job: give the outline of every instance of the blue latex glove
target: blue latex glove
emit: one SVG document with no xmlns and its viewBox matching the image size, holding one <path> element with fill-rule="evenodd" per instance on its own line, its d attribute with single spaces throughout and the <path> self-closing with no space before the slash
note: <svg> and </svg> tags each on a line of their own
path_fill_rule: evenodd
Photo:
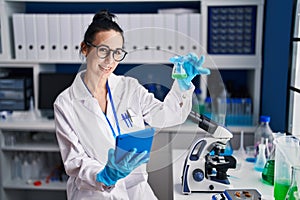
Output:
<svg viewBox="0 0 300 200">
<path fill-rule="evenodd" d="M 169 59 L 169 61 L 175 64 L 178 63 L 183 62 L 183 67 L 185 70 L 187 74 L 187 78 L 183 79 L 177 79 L 179 86 L 183 91 L 190 89 L 192 80 L 196 75 L 205 74 L 203 75 L 208 75 L 210 74 L 210 70 L 206 68 L 203 68 L 202 66 L 204 62 L 204 56 L 202 56 L 201 55 L 200 60 L 197 55 L 193 53 L 190 53 L 185 56 L 176 56 Z"/>
<path fill-rule="evenodd" d="M 106 186 L 110 186 L 115 185 L 118 180 L 123 178 L 130 174 L 133 170 L 142 164 L 148 162 L 149 158 L 144 156 L 147 154 L 147 151 L 141 152 L 143 153 L 136 154 L 137 149 L 134 149 L 126 154 L 123 159 L 116 163 L 115 158 L 115 150 L 113 149 L 109 149 L 108 154 L 108 160 L 106 165 L 102 171 L 97 174 L 96 181 L 100 182 L 106 185 Z"/>
</svg>

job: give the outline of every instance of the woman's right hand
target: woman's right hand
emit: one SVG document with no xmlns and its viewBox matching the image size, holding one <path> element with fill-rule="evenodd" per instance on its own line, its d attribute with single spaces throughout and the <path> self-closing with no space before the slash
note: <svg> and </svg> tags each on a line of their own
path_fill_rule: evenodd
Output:
<svg viewBox="0 0 300 200">
<path fill-rule="evenodd" d="M 136 153 L 137 150 L 135 149 L 125 154 L 125 156 L 117 163 L 115 159 L 115 150 L 113 149 L 109 149 L 108 154 L 108 160 L 106 165 L 103 170 L 98 173 L 96 179 L 97 181 L 109 186 L 115 185 L 115 184 L 118 180 L 123 178 L 130 174 L 133 170 L 142 164 L 148 162 L 149 158 L 150 157 L 146 157 L 146 156 L 148 152 L 147 151 L 137 154 Z"/>
</svg>

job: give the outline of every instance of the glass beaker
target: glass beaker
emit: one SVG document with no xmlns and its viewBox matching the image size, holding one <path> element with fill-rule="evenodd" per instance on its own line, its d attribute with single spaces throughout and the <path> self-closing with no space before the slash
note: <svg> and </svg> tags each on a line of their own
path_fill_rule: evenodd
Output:
<svg viewBox="0 0 300 200">
<path fill-rule="evenodd" d="M 296 197 L 294 196 L 295 192 L 297 194 L 299 194 L 299 190 L 298 189 L 300 186 L 300 166 L 292 166 L 292 177 L 291 184 L 288 190 L 286 195 L 285 200 L 296 200 Z"/>
<path fill-rule="evenodd" d="M 187 78 L 187 74 L 183 66 L 183 62 L 178 62 L 174 64 L 172 74 L 172 78 L 175 79 L 183 79 Z"/>
<path fill-rule="evenodd" d="M 300 143 L 299 139 L 298 139 L 293 136 L 283 136 L 276 139 L 275 138 L 274 144 L 276 145 L 275 160 L 274 184 L 274 194 L 275 200 L 284 200 L 291 183 L 291 167 L 294 166 L 299 165 L 299 151 L 300 153 L 299 147 Z"/>
</svg>

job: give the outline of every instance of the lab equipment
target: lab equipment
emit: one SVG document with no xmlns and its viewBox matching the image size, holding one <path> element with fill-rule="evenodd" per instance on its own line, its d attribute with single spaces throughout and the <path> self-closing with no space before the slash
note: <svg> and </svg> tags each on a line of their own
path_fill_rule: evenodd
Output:
<svg viewBox="0 0 300 200">
<path fill-rule="evenodd" d="M 129 133 L 127 134 L 122 134 L 117 136 L 116 139 L 116 144 L 115 159 L 117 163 L 131 150 L 135 148 L 137 149 L 137 154 L 147 151 L 148 153 L 144 156 L 149 158 L 152 145 L 153 137 L 155 132 L 155 128 L 147 128 L 147 129 Z"/>
<path fill-rule="evenodd" d="M 201 56 L 200 60 L 197 55 L 193 53 L 190 53 L 185 56 L 178 56 L 172 57 L 168 60 L 171 62 L 175 64 L 178 63 L 183 63 L 182 65 L 187 75 L 187 77 L 182 79 L 177 79 L 179 85 L 182 90 L 187 90 L 190 88 L 192 79 L 197 75 L 204 74 L 204 75 L 208 75 L 210 74 L 210 70 L 206 68 L 203 68 L 202 66 L 204 62 L 204 56 Z"/>
<path fill-rule="evenodd" d="M 202 89 L 196 88 L 194 91 L 192 99 L 192 110 L 199 113 L 203 114 L 205 111 L 205 107 L 204 102 L 201 96 L 202 91 L 200 90 Z"/>
<path fill-rule="evenodd" d="M 225 189 L 231 187 L 231 185 L 228 179 L 227 170 L 230 168 L 236 168 L 236 160 L 233 156 L 221 155 L 219 154 L 223 153 L 227 142 L 233 137 L 231 132 L 224 127 L 220 125 L 208 118 L 201 114 L 192 111 L 190 114 L 191 119 L 197 123 L 199 127 L 208 133 L 206 137 L 196 140 L 191 146 L 188 153 L 184 163 L 183 173 L 182 180 L 182 194 L 189 194 L 192 192 L 221 192 Z"/>
<path fill-rule="evenodd" d="M 270 185 L 274 185 L 274 174 L 275 160 L 267 160 L 267 161 L 262 172 L 262 177 L 263 183 L 269 184 Z"/>
<path fill-rule="evenodd" d="M 175 79 L 183 79 L 187 78 L 187 75 L 185 69 L 183 67 L 183 62 L 178 62 L 174 63 L 174 65 L 172 73 L 172 78 Z"/>
<path fill-rule="evenodd" d="M 276 145 L 273 145 L 273 148 L 271 153 L 270 154 L 269 160 L 267 160 L 267 162 L 262 173 L 262 177 L 263 183 L 269 184 L 270 185 L 274 185 L 274 177 L 275 163 L 275 159 Z M 274 140 L 279 137 L 284 136 L 286 135 L 284 133 L 276 132 L 278 133 L 273 133 Z"/>
<path fill-rule="evenodd" d="M 249 162 L 255 163 L 256 159 L 255 156 L 256 152 L 256 148 L 254 146 L 250 145 L 251 146 L 247 146 L 246 149 L 246 161 Z"/>
<path fill-rule="evenodd" d="M 243 129 L 240 133 L 240 145 L 239 149 L 238 149 L 234 151 L 233 150 L 233 154 L 237 159 L 237 169 L 241 169 L 242 162 L 240 162 L 246 158 L 246 153 L 244 147 L 244 133 Z"/>
<path fill-rule="evenodd" d="M 261 198 L 261 195 L 259 191 L 255 189 L 226 189 L 224 193 L 228 200 L 241 200 L 239 199 L 248 200 L 257 200 Z"/>
<path fill-rule="evenodd" d="M 283 136 L 279 137 L 274 140 L 274 144 L 276 145 L 275 160 L 274 184 L 274 194 L 275 200 L 280 200 L 284 199 L 289 188 L 291 183 L 291 168 L 292 166 L 296 166 L 300 164 L 300 140 L 297 138 L 293 136 Z"/>
<path fill-rule="evenodd" d="M 109 149 L 108 154 L 108 160 L 106 165 L 103 170 L 98 173 L 96 177 L 96 180 L 106 185 L 106 186 L 110 186 L 115 185 L 118 180 L 123 178 L 130 174 L 133 170 L 142 164 L 148 162 L 149 158 L 145 155 L 149 152 L 145 151 L 136 155 L 137 149 L 134 149 L 126 154 L 119 162 L 116 162 L 115 157 L 115 150 L 113 149 Z"/>
<path fill-rule="evenodd" d="M 270 119 L 270 117 L 268 116 L 260 116 L 260 123 L 257 127 L 254 134 L 254 144 L 256 148 L 256 157 L 259 153 L 259 148 L 258 148 L 261 143 L 266 145 L 265 152 L 266 150 L 266 157 L 268 160 L 270 156 L 270 152 L 272 152 L 273 148 L 273 142 L 274 138 L 273 137 L 273 133 L 269 125 Z"/>
<path fill-rule="evenodd" d="M 12 180 L 21 180 L 22 176 L 21 166 L 22 167 L 21 159 L 20 159 L 18 154 L 14 154 L 12 157 L 11 164 L 12 162 L 11 167 L 12 167 L 11 170 L 11 176 Z"/>
<path fill-rule="evenodd" d="M 266 158 L 265 151 L 266 147 L 265 144 L 259 144 L 259 153 L 258 153 L 254 167 L 255 170 L 261 172 L 262 172 L 266 163 Z"/>
<path fill-rule="evenodd" d="M 299 186 L 300 188 L 300 166 L 292 166 L 292 175 L 291 184 L 287 192 L 287 196 L 286 194 L 285 200 L 297 200 L 295 196 L 296 193 L 296 196 L 299 192 L 300 190 Z"/>
</svg>

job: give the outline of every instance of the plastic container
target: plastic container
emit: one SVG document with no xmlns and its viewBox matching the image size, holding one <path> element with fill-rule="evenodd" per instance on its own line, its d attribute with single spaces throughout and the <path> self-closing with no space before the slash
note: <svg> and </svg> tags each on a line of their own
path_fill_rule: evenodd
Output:
<svg viewBox="0 0 300 200">
<path fill-rule="evenodd" d="M 270 156 L 270 152 L 272 152 L 273 148 L 273 140 L 274 140 L 273 136 L 273 132 L 269 126 L 270 118 L 269 116 L 261 116 L 260 119 L 260 123 L 257 127 L 254 134 L 254 145 L 256 149 L 256 157 L 259 153 L 259 149 L 258 147 L 261 143 L 266 145 L 265 152 L 266 150 L 266 155 L 265 153 L 267 160 Z"/>
<path fill-rule="evenodd" d="M 13 155 L 11 162 L 12 163 L 11 166 L 11 176 L 12 180 L 21 180 L 22 177 L 21 176 L 22 173 L 21 168 L 21 160 L 17 154 Z"/>
</svg>

